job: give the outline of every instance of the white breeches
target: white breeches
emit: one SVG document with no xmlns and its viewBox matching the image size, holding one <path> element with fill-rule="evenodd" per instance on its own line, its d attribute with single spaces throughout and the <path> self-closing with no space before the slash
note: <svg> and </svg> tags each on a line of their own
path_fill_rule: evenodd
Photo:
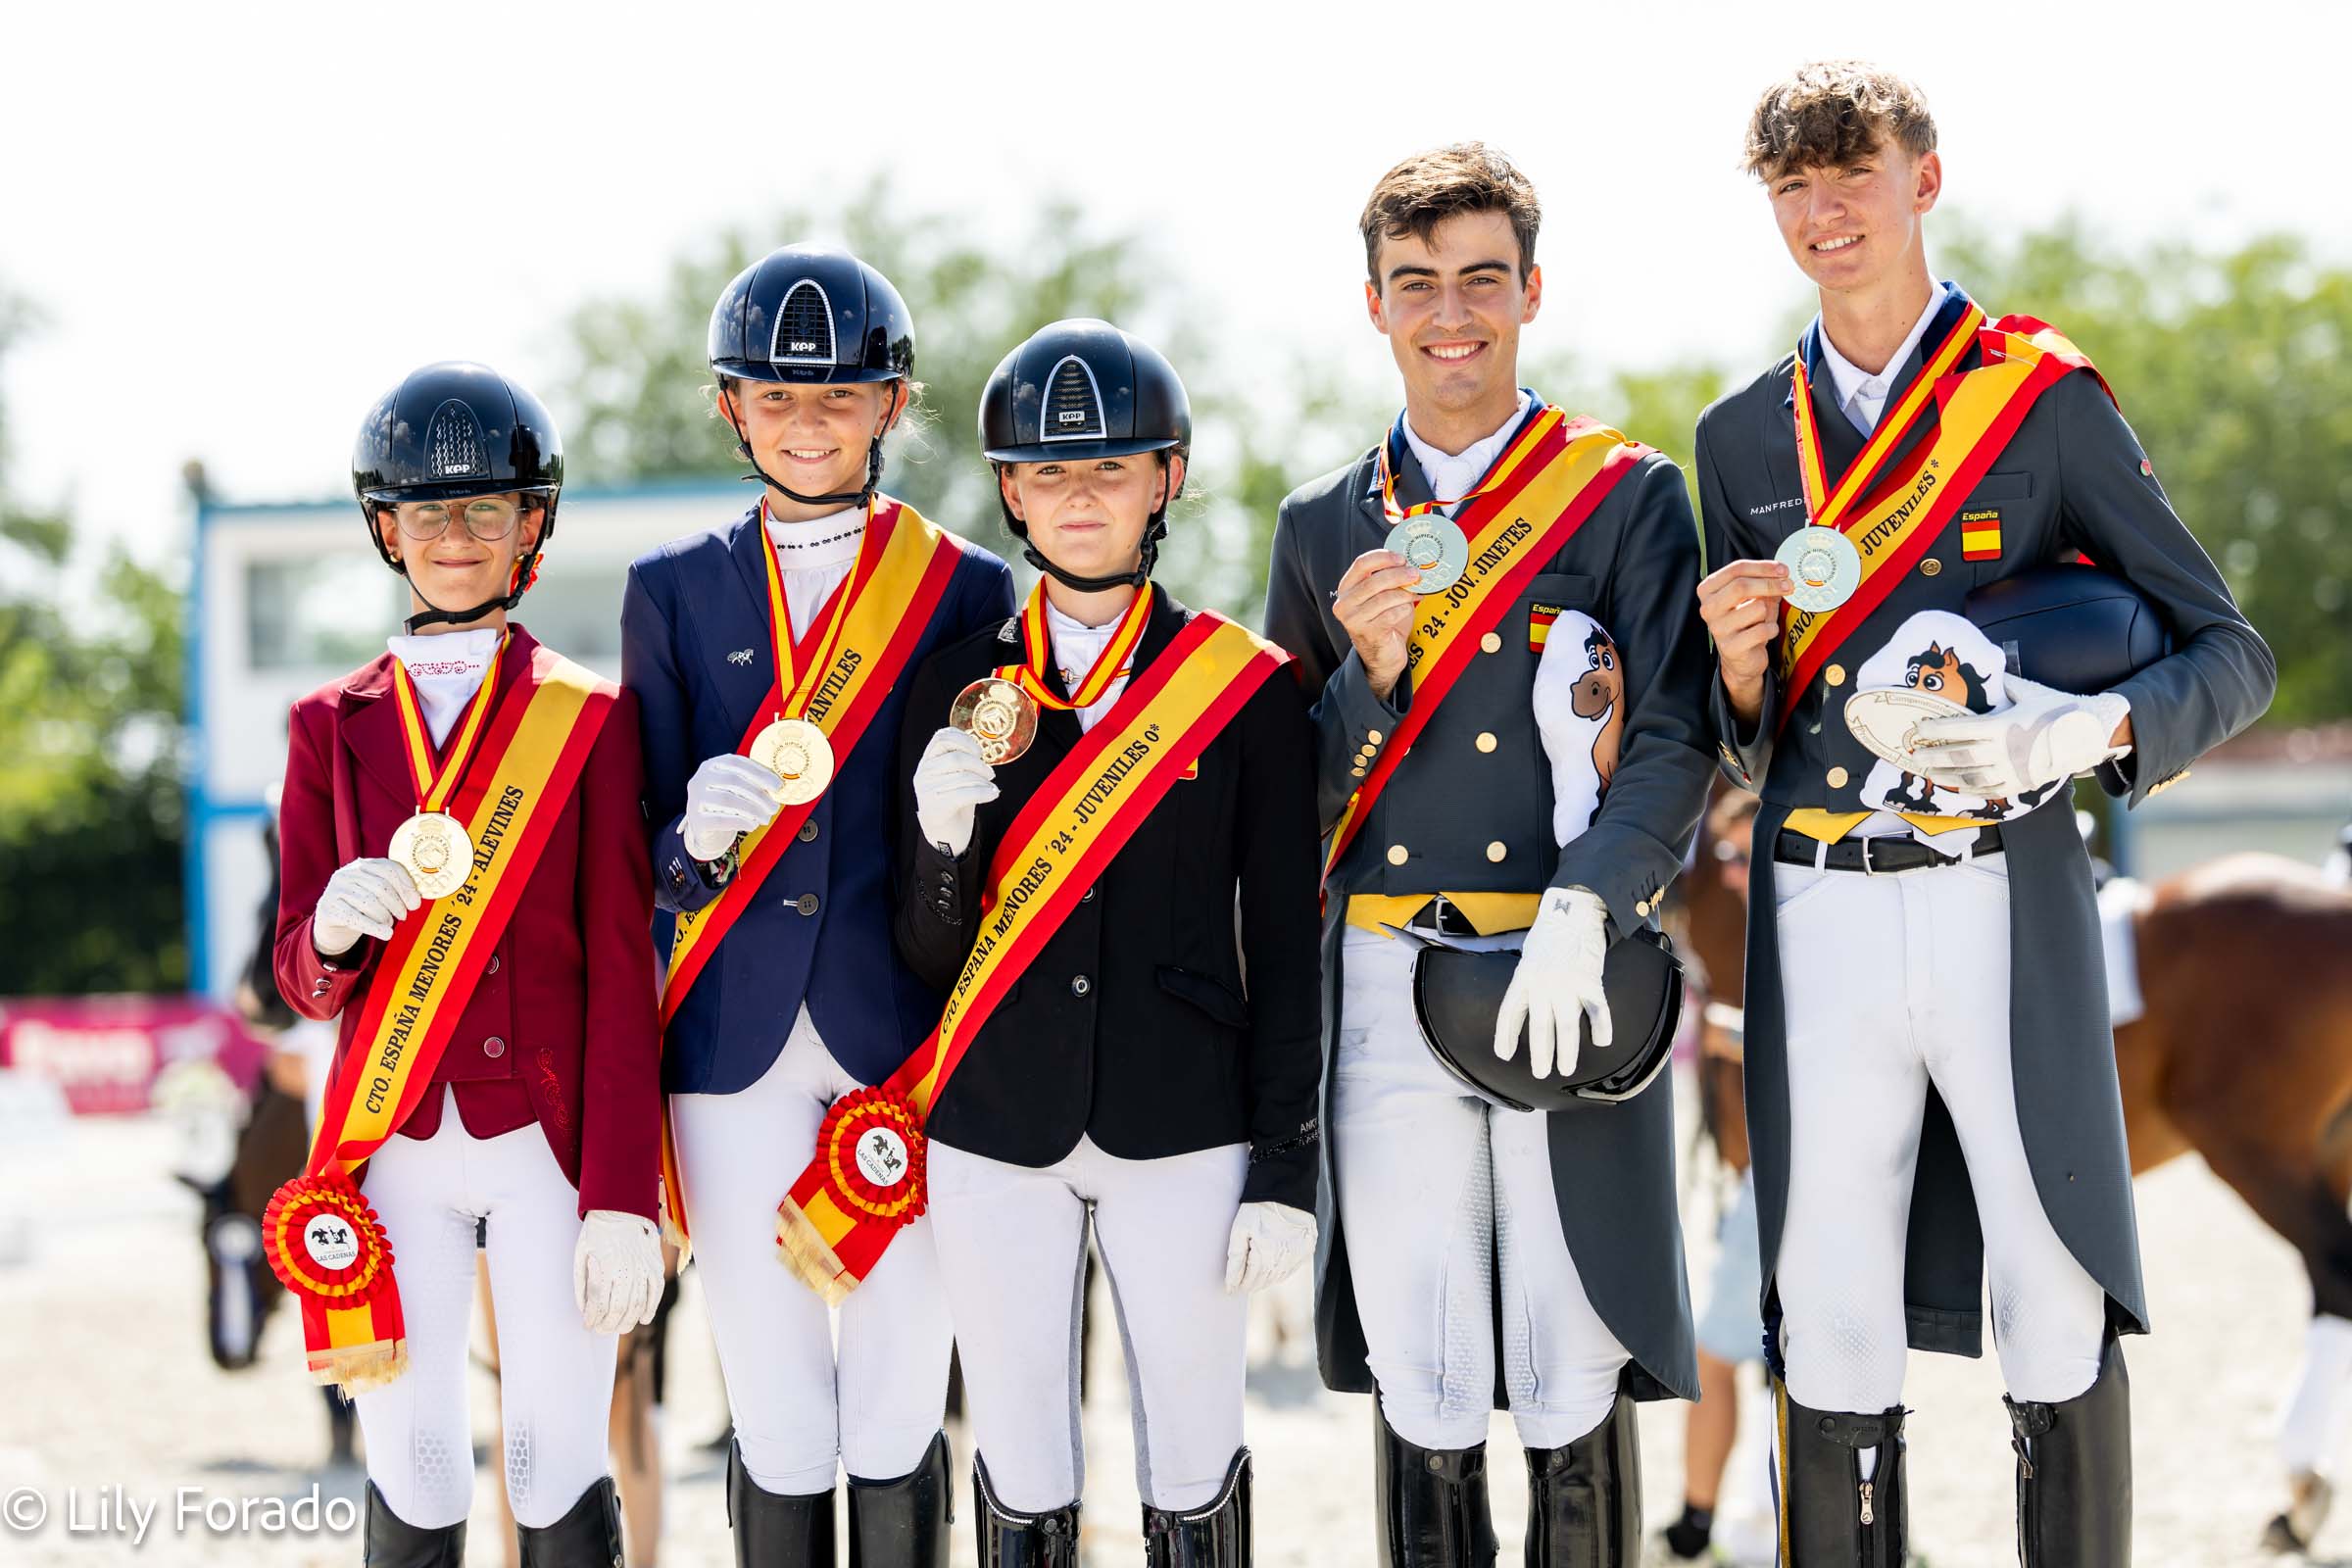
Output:
<svg viewBox="0 0 2352 1568">
<path fill-rule="evenodd" d="M 1238 1144 L 1154 1159 L 1117 1159 L 1083 1137 L 1071 1153 L 1052 1166 L 1032 1169 L 933 1144 L 929 1148 L 930 1219 L 936 1229 L 940 1268 L 952 1299 L 975 1439 L 1000 1501 L 1025 1514 L 1065 1506 L 1080 1497 L 1084 1482 L 1079 1368 L 1088 1219 L 1111 1293 L 1128 1367 L 1140 1496 L 1152 1506 L 1172 1511 L 1197 1507 L 1213 1499 L 1243 1440 L 1248 1296 L 1224 1291 L 1227 1250 L 1248 1165 L 1248 1147 Z"/>
<path fill-rule="evenodd" d="M 1900 1401 L 1907 1348 L 1903 1287 L 1909 1209 L 1930 1084 L 1949 1110 L 1966 1160 L 1983 1232 L 1996 1351 L 2012 1398 L 2055 1402 L 2082 1394 L 2097 1377 L 2106 1326 L 2105 1295 L 2057 1236 L 2040 1203 L 2019 1127 L 2011 1065 L 2009 891 L 2004 858 L 1996 855 L 1955 865 L 1878 875 L 1773 866 L 1787 1034 L 1790 1155 L 1786 1223 L 1777 1264 L 1783 1352 L 1789 1395 L 1814 1409 L 1870 1414 Z"/>
<path fill-rule="evenodd" d="M 474 1296 L 477 1221 L 488 1221 L 484 1246 L 498 1332 L 504 1461 L 509 1498 L 517 1523 L 535 1528 L 554 1524 L 608 1470 L 607 1428 L 616 1356 L 616 1338 L 587 1331 L 572 1296 L 573 1253 L 580 1231 L 576 1195 L 536 1124 L 481 1141 L 465 1132 L 452 1091 L 446 1089 L 441 1122 L 430 1140 L 392 1137 L 368 1162 L 362 1189 L 386 1227 L 409 1342 L 409 1367 L 395 1382 L 356 1397 L 369 1473 L 394 1514 L 417 1529 L 442 1529 L 465 1521 L 471 1508 L 473 1466 L 466 1385 L 466 1356 Z"/>
<path fill-rule="evenodd" d="M 777 1207 L 815 1151 L 819 1123 L 833 1102 L 861 1086 L 833 1059 L 804 1008 L 776 1060 L 754 1085 L 731 1095 L 672 1095 L 669 1104 L 694 1250 L 746 1471 L 764 1492 L 805 1495 L 832 1492 L 839 1467 L 861 1480 L 894 1480 L 914 1470 L 943 1422 L 953 1334 L 939 1283 L 929 1221 L 921 1218 L 900 1231 L 873 1271 L 840 1306 L 838 1349 L 828 1306 L 780 1259 L 776 1236 Z"/>
<path fill-rule="evenodd" d="M 1495 1108 L 1473 1097 L 1438 1062 L 1420 1036 L 1409 992 L 1411 943 L 1350 928 L 1346 934 L 1341 1026 L 1333 1092 L 1333 1149 L 1348 1265 L 1383 1414 L 1398 1436 L 1423 1448 L 1461 1449 L 1485 1442 L 1496 1382 L 1494 1304 L 1499 1284 L 1502 1381 L 1521 1441 L 1530 1448 L 1559 1447 L 1592 1431 L 1612 1408 L 1628 1353 L 1591 1304 L 1561 1230 L 1544 1114 Z M 1459 944 L 1513 948 L 1516 936 Z"/>
</svg>

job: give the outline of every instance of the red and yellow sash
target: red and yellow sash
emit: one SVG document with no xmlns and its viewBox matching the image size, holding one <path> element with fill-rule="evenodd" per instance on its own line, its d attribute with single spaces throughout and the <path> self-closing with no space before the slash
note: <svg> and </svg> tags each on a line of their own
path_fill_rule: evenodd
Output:
<svg viewBox="0 0 2352 1568">
<path fill-rule="evenodd" d="M 1412 681 L 1410 708 L 1345 808 L 1330 838 L 1322 869 L 1326 881 L 1368 818 L 1374 802 L 1407 755 L 1446 694 L 1480 653 L 1481 642 L 1611 490 L 1649 450 L 1588 418 L 1569 419 L 1557 407 L 1546 407 L 1508 448 L 1454 520 L 1469 539 L 1470 561 L 1463 576 L 1448 589 L 1425 597 L 1408 641 L 1406 670 Z"/>
<path fill-rule="evenodd" d="M 779 647 L 775 680 L 756 710 L 736 751 L 747 755 L 754 740 L 778 713 L 789 710 L 823 729 L 838 759 L 852 753 L 921 641 L 962 553 L 954 538 L 899 501 L 880 499 L 851 574 L 818 619 L 821 632 L 793 650 L 772 545 L 768 547 L 770 616 Z M 660 1019 L 665 1030 L 694 983 L 791 845 L 817 803 L 785 806 L 766 825 L 745 836 L 739 848 L 739 869 L 711 903 L 676 921 L 661 1004 Z M 665 1115 L 662 1150 L 663 1218 L 674 1242 L 688 1246 L 689 1232 L 674 1143 Z"/>
<path fill-rule="evenodd" d="M 899 1229 L 920 1215 L 925 1204 L 923 1120 L 996 1005 L 1168 790 L 1268 677 L 1290 660 L 1287 654 L 1214 612 L 1200 612 L 1127 689 L 1023 806 L 992 858 L 980 928 L 935 1030 L 884 1084 L 844 1097 L 824 1117 L 815 1155 L 778 1208 L 779 1253 L 802 1280 L 836 1303 L 868 1274 Z"/>
<path fill-rule="evenodd" d="M 1983 313 L 1974 304 L 1834 488 L 1827 481 L 1801 355 L 1796 366 L 1793 403 L 1799 459 L 1809 515 L 1816 524 L 1838 528 L 1853 542 L 1862 561 L 1862 579 L 1851 597 L 1832 612 L 1806 612 L 1785 604 L 1777 660 L 1782 698 L 1775 727 L 1784 726 L 1812 679 L 1936 540 L 2043 391 L 2073 370 L 2092 368 L 2087 358 L 2058 331 L 2032 318 L 2009 317 L 1983 328 Z M 1936 422 L 1933 440 L 1917 446 L 1874 491 L 1867 487 L 1905 435 L 1932 415 Z M 1951 369 L 1972 343 L 1983 348 L 1980 368 L 1955 373 Z"/>
<path fill-rule="evenodd" d="M 1044 579 L 1039 579 L 1020 614 L 1024 662 L 996 668 L 997 677 L 1014 682 L 1042 707 L 1057 710 L 1081 710 L 1094 706 L 1122 674 L 1130 673 L 1129 664 L 1146 628 L 1155 596 L 1153 585 L 1147 583 L 1133 598 L 1094 664 L 1074 681 L 1069 698 L 1054 692 L 1043 676 L 1053 660 Z"/>
<path fill-rule="evenodd" d="M 470 833 L 476 855 L 466 885 L 405 917 L 376 960 L 348 1049 L 338 1063 L 305 1172 L 280 1188 L 264 1211 L 264 1247 L 272 1269 L 301 1304 L 309 1370 L 317 1380 L 356 1392 L 389 1383 L 406 1368 L 406 1339 L 388 1240 L 353 1176 L 421 1102 L 480 974 L 512 915 L 617 696 L 615 687 L 545 649 L 512 693 L 489 710 L 474 767 L 448 804 Z"/>
</svg>

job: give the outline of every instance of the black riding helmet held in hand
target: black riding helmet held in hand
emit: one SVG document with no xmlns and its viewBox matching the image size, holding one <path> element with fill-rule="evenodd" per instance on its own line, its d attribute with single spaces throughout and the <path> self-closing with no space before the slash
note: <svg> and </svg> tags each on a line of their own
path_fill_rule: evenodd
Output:
<svg viewBox="0 0 2352 1568">
<path fill-rule="evenodd" d="M 1100 318 L 1071 318 L 1046 325 L 1010 352 L 993 372 L 980 399 L 979 433 L 985 457 L 993 464 L 1089 461 L 1155 452 L 1186 456 L 1192 436 L 1191 412 L 1185 386 L 1169 362 L 1152 346 Z M 1060 569 L 1028 541 L 1026 528 L 1000 497 L 1007 529 L 1023 543 L 1030 564 L 1082 593 L 1147 583 L 1166 532 L 1165 515 L 1178 487 L 1174 487 L 1147 523 L 1139 568 L 1132 573 L 1099 578 L 1080 577 Z"/>
<path fill-rule="evenodd" d="M 383 545 L 376 514 L 386 505 L 517 492 L 540 498 L 544 510 L 536 542 L 517 560 L 507 594 L 460 612 L 433 607 L 406 621 L 410 634 L 434 623 L 465 624 L 516 606 L 536 576 L 538 561 L 552 537 L 564 472 L 561 438 L 554 420 L 532 393 L 483 365 L 466 362 L 440 362 L 415 370 L 379 399 L 365 418 L 353 450 L 353 481 L 372 545 L 392 569 L 408 575 L 399 556 Z"/>
<path fill-rule="evenodd" d="M 911 381 L 914 352 L 912 320 L 902 296 L 879 270 L 838 247 L 802 242 L 777 249 L 737 274 L 713 307 L 708 337 L 708 361 L 714 374 L 729 379 L 808 384 Z M 738 453 L 752 464 L 757 477 L 802 505 L 860 505 L 868 501 L 878 486 L 883 463 L 879 430 L 869 451 L 866 485 L 858 492 L 816 497 L 802 495 L 761 469 L 736 414 L 729 408 L 727 416 L 738 438 Z"/>
</svg>

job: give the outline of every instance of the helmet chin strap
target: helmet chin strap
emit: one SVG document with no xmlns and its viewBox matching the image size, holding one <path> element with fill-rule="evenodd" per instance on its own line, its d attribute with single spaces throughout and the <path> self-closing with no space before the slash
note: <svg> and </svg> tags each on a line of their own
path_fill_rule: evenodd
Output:
<svg viewBox="0 0 2352 1568">
<path fill-rule="evenodd" d="M 889 427 L 888 419 L 876 432 L 869 447 L 866 480 L 863 488 L 858 491 L 816 496 L 803 494 L 767 472 L 757 457 L 728 398 L 725 403 L 728 420 L 738 437 L 738 453 L 755 469 L 753 474 L 740 476 L 748 481 L 756 478 L 800 505 L 839 508 L 868 505 L 878 488 L 883 466 L 882 440 Z"/>
<path fill-rule="evenodd" d="M 506 595 L 487 600 L 465 612 L 454 612 L 434 607 L 410 578 L 411 592 L 427 606 L 426 611 L 409 617 L 404 622 L 405 634 L 415 637 L 425 627 L 440 624 L 463 626 L 478 620 L 495 612 L 511 612 L 518 605 L 534 578 L 539 552 L 535 549 L 518 560 L 514 578 L 514 585 Z"/>
<path fill-rule="evenodd" d="M 1146 586 L 1155 565 L 1159 542 L 1165 533 L 1164 508 L 1153 514 L 1147 525 L 1138 566 L 1131 571 L 1093 577 L 1082 576 L 1062 568 L 1044 555 L 1023 531 L 1022 538 L 1024 559 L 1031 564 L 1074 591 L 1086 593 L 1102 592 L 1124 586 L 1139 589 Z"/>
</svg>

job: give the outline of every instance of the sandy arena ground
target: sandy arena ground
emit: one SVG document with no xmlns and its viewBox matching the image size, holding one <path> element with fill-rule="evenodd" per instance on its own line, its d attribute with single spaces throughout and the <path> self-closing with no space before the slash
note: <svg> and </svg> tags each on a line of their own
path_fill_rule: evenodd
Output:
<svg viewBox="0 0 2352 1568">
<path fill-rule="evenodd" d="M 0 1152 L 0 1565 L 88 1568 L 116 1564 L 348 1568 L 361 1560 L 357 1533 L 223 1533 L 172 1519 L 180 1488 L 223 1515 L 242 1499 L 359 1496 L 358 1473 L 318 1469 L 325 1443 L 321 1406 L 299 1373 L 299 1328 L 290 1309 L 274 1315 L 261 1367 L 238 1376 L 218 1373 L 204 1351 L 194 1200 L 169 1179 L 174 1134 L 160 1118 L 77 1122 L 49 1147 Z M 2183 1159 L 2140 1184 L 2143 1246 L 2158 1333 L 2130 1345 L 2136 1409 L 2138 1563 L 2163 1568 L 2269 1561 L 2253 1545 L 2282 1492 L 2270 1439 L 2276 1411 L 2300 1354 L 2307 1290 L 2294 1256 L 2195 1160 Z M 1254 1323 L 1249 1439 L 1257 1455 L 1258 1562 L 1279 1567 L 1371 1562 L 1368 1401 L 1323 1392 L 1312 1369 L 1304 1281 L 1294 1281 Z M 1986 1568 L 2014 1562 L 2009 1439 L 1992 1363 L 1915 1356 L 1909 1399 L 1915 1549 L 1934 1568 Z M 662 1563 L 727 1565 L 722 1462 L 702 1446 L 723 1423 L 723 1400 L 691 1272 L 672 1335 L 672 1386 L 661 1432 L 671 1483 Z M 1098 1336 L 1088 1408 L 1087 1562 L 1107 1565 L 1142 1560 L 1123 1373 L 1114 1336 Z M 1681 1417 L 1673 1407 L 1645 1406 L 1642 1417 L 1646 1507 L 1652 1533 L 1679 1508 Z M 1497 1420 L 1490 1454 L 1503 1563 L 1516 1562 L 1525 1481 L 1506 1420 Z M 67 1531 L 68 1504 L 86 1528 L 116 1487 L 132 1502 L 161 1504 L 143 1545 L 101 1530 Z M 470 1563 L 502 1562 L 488 1497 L 496 1468 L 478 1474 Z M 492 1387 L 485 1376 L 476 1385 L 477 1457 L 496 1436 Z M 2352 1558 L 2352 1506 L 2322 1535 L 2323 1556 Z M 965 1496 L 958 1496 L 956 1562 L 971 1563 Z M 1693 1278 L 1704 1280 L 1704 1234 L 1694 1237 Z M 959 1469 L 970 1450 L 956 1433 Z"/>
</svg>

